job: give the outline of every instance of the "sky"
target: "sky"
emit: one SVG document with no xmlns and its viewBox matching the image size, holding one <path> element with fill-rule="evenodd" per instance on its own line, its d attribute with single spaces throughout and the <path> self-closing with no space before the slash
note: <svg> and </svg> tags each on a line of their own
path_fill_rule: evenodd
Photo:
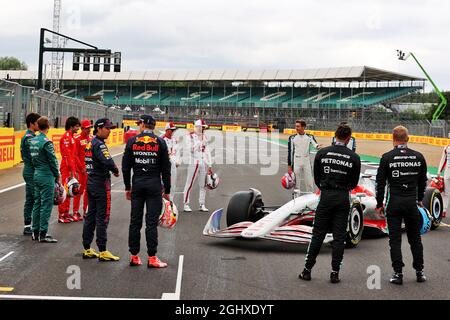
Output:
<svg viewBox="0 0 450 320">
<path fill-rule="evenodd" d="M 441 89 L 450 90 L 450 18 L 450 0 L 291 0 L 103 0 L 62 0 L 61 32 L 99 47 L 122 52 L 122 71 L 160 70 L 223 69 L 296 69 L 356 66 L 365 65 L 422 77 L 421 71 L 412 59 L 399 61 L 396 55 L 396 49 L 414 53 Z M 52 30 L 53 0 L 0 0 L 0 56 L 14 56 L 26 62 L 31 70 L 36 70 L 38 62 L 39 30 L 42 26 Z M 65 69 L 71 69 L 71 59 L 69 55 Z M 50 62 L 50 54 L 46 54 L 46 60 Z"/>
</svg>

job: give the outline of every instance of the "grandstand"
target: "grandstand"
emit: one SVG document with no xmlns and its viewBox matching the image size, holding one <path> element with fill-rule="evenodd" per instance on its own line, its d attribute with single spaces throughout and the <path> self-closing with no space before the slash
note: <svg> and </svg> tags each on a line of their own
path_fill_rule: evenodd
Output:
<svg viewBox="0 0 450 320">
<path fill-rule="evenodd" d="M 355 117 L 374 106 L 389 106 L 390 102 L 423 89 L 426 79 L 364 66 L 354 67 L 296 70 L 272 70 L 158 71 L 110 73 L 96 72 L 80 72 L 66 71 L 61 82 L 61 94 L 72 98 L 94 100 L 98 100 L 107 105 L 113 105 L 122 108 L 127 106 L 134 111 L 165 110 L 156 116 L 165 120 L 178 120 L 200 116 L 204 117 L 213 123 L 240 123 L 261 122 L 270 123 L 289 122 L 298 117 L 322 118 L 322 112 L 327 112 L 327 118 L 346 121 L 350 117 Z M 6 77 L 24 84 L 33 85 L 37 78 L 36 72 L 24 71 L 0 71 L 0 78 Z"/>
</svg>

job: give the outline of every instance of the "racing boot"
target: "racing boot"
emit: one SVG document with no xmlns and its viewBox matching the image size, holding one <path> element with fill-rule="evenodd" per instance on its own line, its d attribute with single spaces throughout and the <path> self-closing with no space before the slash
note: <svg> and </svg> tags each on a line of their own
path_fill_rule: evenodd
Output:
<svg viewBox="0 0 450 320">
<path fill-rule="evenodd" d="M 305 268 L 304 268 L 302 272 L 298 275 L 299 279 L 305 280 L 306 281 L 310 281 L 311 279 L 311 270 L 309 270 Z"/>
<path fill-rule="evenodd" d="M 199 211 L 202 212 L 209 212 L 209 209 L 206 208 L 204 204 L 200 204 L 200 206 Z"/>
<path fill-rule="evenodd" d="M 98 256 L 99 261 L 118 261 L 121 259 L 117 256 L 114 256 L 111 252 L 107 251 L 102 251 L 101 253 L 100 251 L 99 258 Z"/>
<path fill-rule="evenodd" d="M 83 216 L 77 212 L 75 214 L 74 212 L 72 218 L 74 222 L 83 221 Z"/>
<path fill-rule="evenodd" d="M 39 241 L 39 231 L 33 231 L 32 236 L 32 240 L 35 241 Z"/>
<path fill-rule="evenodd" d="M 427 279 L 423 271 L 416 271 L 416 276 L 417 282 L 422 283 L 420 282 L 425 282 Z"/>
<path fill-rule="evenodd" d="M 89 259 L 98 258 L 99 256 L 99 255 L 94 249 L 90 248 L 89 249 L 85 249 L 83 252 L 83 256 L 82 254 L 83 259 Z"/>
<path fill-rule="evenodd" d="M 192 210 L 188 204 L 184 204 L 184 212 L 192 212 Z"/>
<path fill-rule="evenodd" d="M 150 268 L 163 268 L 167 267 L 167 263 L 163 262 L 156 256 L 152 256 L 148 257 L 148 262 L 147 267 Z"/>
<path fill-rule="evenodd" d="M 72 221 L 72 220 L 68 214 L 59 214 L 58 223 L 71 223 Z"/>
<path fill-rule="evenodd" d="M 390 283 L 398 285 L 402 285 L 403 283 L 403 274 L 401 273 L 395 272 L 392 276 L 390 280 Z"/>
<path fill-rule="evenodd" d="M 339 283 L 340 281 L 339 276 L 339 272 L 337 271 L 332 271 L 330 274 L 330 282 L 334 284 Z"/>
<path fill-rule="evenodd" d="M 58 241 L 51 236 L 52 235 L 47 234 L 47 232 L 43 231 L 45 232 L 40 232 L 39 237 L 39 243 L 57 243 Z"/>
<path fill-rule="evenodd" d="M 31 236 L 33 232 L 32 233 L 31 225 L 26 225 L 25 227 L 24 225 L 23 235 L 27 236 Z"/>
<path fill-rule="evenodd" d="M 142 263 L 140 257 L 137 255 L 131 255 L 130 262 L 130 266 L 138 266 L 142 265 Z"/>
</svg>

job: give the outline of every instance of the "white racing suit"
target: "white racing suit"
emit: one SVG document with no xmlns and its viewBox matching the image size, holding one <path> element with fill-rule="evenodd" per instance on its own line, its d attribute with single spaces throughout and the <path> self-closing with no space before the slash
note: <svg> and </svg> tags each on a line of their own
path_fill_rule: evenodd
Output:
<svg viewBox="0 0 450 320">
<path fill-rule="evenodd" d="M 314 192 L 314 182 L 310 158 L 310 148 L 311 144 L 314 148 L 318 148 L 318 144 L 313 135 L 305 133 L 304 135 L 297 134 L 289 137 L 288 148 L 288 165 L 291 166 L 296 177 L 296 189 L 300 190 L 301 193 Z M 300 180 L 304 180 L 305 188 L 302 190 Z"/>
<path fill-rule="evenodd" d="M 184 204 L 189 204 L 191 192 L 196 179 L 198 178 L 199 190 L 199 205 L 205 205 L 206 189 L 205 185 L 207 172 L 212 163 L 210 151 L 208 147 L 208 141 L 205 134 L 189 133 L 186 139 L 187 149 L 191 153 L 187 171 L 187 178 L 184 190 Z"/>
<path fill-rule="evenodd" d="M 169 159 L 171 163 L 171 187 L 170 200 L 173 202 L 174 195 L 176 190 L 177 176 L 177 168 L 180 164 L 180 160 L 178 154 L 178 138 L 174 137 L 173 134 L 170 139 L 165 136 L 165 134 L 164 133 L 161 137 L 166 143 L 168 148 L 169 158 Z"/>
<path fill-rule="evenodd" d="M 445 191 L 444 194 L 444 211 L 447 211 L 450 206 L 450 145 L 444 147 L 442 154 L 442 155 L 438 169 L 438 174 L 440 177 L 442 173 L 445 169 L 444 178 Z"/>
</svg>

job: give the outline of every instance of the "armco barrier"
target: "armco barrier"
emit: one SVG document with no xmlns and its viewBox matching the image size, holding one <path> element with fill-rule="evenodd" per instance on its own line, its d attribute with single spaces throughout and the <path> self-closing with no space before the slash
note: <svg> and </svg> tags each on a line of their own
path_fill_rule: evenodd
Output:
<svg viewBox="0 0 450 320">
<path fill-rule="evenodd" d="M 15 133 L 13 128 L 0 128 L 0 169 L 5 169 L 10 168 L 22 162 L 20 151 L 20 143 L 25 131 L 16 131 Z M 46 136 L 53 142 L 56 155 L 59 160 L 61 158 L 60 149 L 60 140 L 66 130 L 51 128 Z M 123 129 L 113 129 L 110 135 L 106 142 L 109 148 L 110 147 L 123 144 L 124 138 L 124 133 Z"/>
<path fill-rule="evenodd" d="M 414 143 L 425 144 L 435 146 L 446 146 L 450 144 L 450 139 L 446 138 L 439 138 L 423 136 L 409 136 L 409 142 Z M 358 139 L 368 140 L 372 140 L 391 141 L 392 139 L 392 134 L 368 133 L 353 133 L 353 136 Z M 329 131 L 318 131 L 306 130 L 306 132 L 314 135 L 320 137 L 333 137 L 335 132 Z M 296 129 L 285 129 L 283 132 L 284 134 L 291 135 L 296 133 Z"/>
</svg>

